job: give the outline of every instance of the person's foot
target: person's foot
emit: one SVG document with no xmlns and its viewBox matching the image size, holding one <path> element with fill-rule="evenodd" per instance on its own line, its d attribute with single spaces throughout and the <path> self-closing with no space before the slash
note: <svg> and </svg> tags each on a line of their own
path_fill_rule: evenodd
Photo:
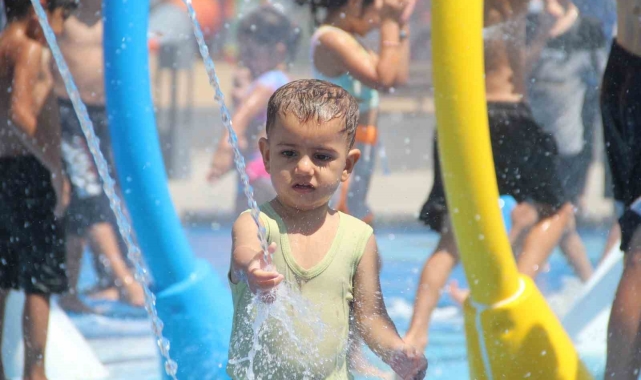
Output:
<svg viewBox="0 0 641 380">
<path fill-rule="evenodd" d="M 34 366 L 38 368 L 36 368 L 27 372 L 31 372 L 29 374 L 24 376 L 22 380 L 47 380 L 47 379 L 44 368 L 40 366 Z"/>
<path fill-rule="evenodd" d="M 48 380 L 46 376 L 44 375 L 32 375 L 30 376 L 26 376 L 22 379 L 25 380 Z"/>
<path fill-rule="evenodd" d="M 57 303 L 61 308 L 67 312 L 83 314 L 93 313 L 95 311 L 80 300 L 77 295 L 74 294 L 66 293 L 59 298 Z"/>
<path fill-rule="evenodd" d="M 137 307 L 143 307 L 145 304 L 145 295 L 144 290 L 141 284 L 132 278 L 126 280 L 123 285 L 120 289 L 120 300 L 127 303 L 132 306 Z"/>
<path fill-rule="evenodd" d="M 461 289 L 458 284 L 459 283 L 455 280 L 454 280 L 450 283 L 448 291 L 453 300 L 462 306 L 468 297 L 470 293 L 469 289 Z"/>
<path fill-rule="evenodd" d="M 118 301 L 120 299 L 120 295 L 118 289 L 114 286 L 104 288 L 97 288 L 89 290 L 85 293 L 88 298 L 96 300 Z"/>
</svg>

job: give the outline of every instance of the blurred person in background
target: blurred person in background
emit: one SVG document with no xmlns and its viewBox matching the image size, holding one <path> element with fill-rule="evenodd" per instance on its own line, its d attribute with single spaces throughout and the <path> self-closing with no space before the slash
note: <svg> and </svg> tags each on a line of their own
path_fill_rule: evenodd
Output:
<svg viewBox="0 0 641 380">
<path fill-rule="evenodd" d="M 356 137 L 356 148 L 362 152 L 362 157 L 349 180 L 341 185 L 332 206 L 338 210 L 354 216 L 370 224 L 374 223 L 374 216 L 367 202 L 367 198 L 375 163 L 375 155 L 378 136 L 379 90 L 387 91 L 394 87 L 406 84 L 409 74 L 410 32 L 408 23 L 416 1 L 394 0 L 332 0 L 316 1 L 309 1 L 314 21 L 321 24 L 312 36 L 311 47 L 312 68 L 314 77 L 343 87 L 359 101 L 360 116 Z M 375 30 L 380 32 L 379 51 L 375 52 L 367 49 L 358 39 Z M 327 11 L 323 20 L 318 20 L 317 11 L 323 7 Z M 302 4 L 307 4 L 306 0 L 298 0 Z"/>
<path fill-rule="evenodd" d="M 527 102 L 527 76 L 533 63 L 538 59 L 538 52 L 526 49 L 526 20 L 529 4 L 529 0 L 487 0 L 484 6 L 484 44 L 486 93 L 490 134 L 499 193 L 513 196 L 519 203 L 512 212 L 513 220 L 510 240 L 513 245 L 522 240 L 522 249 L 514 249 L 517 254 L 517 267 L 521 273 L 534 278 L 543 266 L 563 235 L 569 233 L 576 233 L 573 208 L 566 195 L 556 174 L 557 147 L 554 139 L 536 123 Z M 434 187 L 420 214 L 420 219 L 442 235 L 434 252 L 425 264 L 419 281 L 411 323 L 405 338 L 418 348 L 423 349 L 427 346 L 430 317 L 439 300 L 441 291 L 458 260 L 458 250 L 448 214 L 436 146 L 435 153 L 435 174 Z M 543 46 L 553 33 L 557 19 L 565 15 L 555 8 L 553 0 L 545 2 L 546 12 L 538 32 L 532 39 L 533 43 Z M 532 228 L 523 228 L 532 224 Z"/>
<path fill-rule="evenodd" d="M 55 99 L 52 92 L 52 58 L 40 23 L 30 0 L 9 0 L 6 4 L 8 24 L 0 34 L 0 343 L 2 338 L 7 297 L 11 289 L 23 290 L 25 294 L 22 327 L 24 346 L 23 380 L 45 380 L 45 358 L 49 321 L 51 295 L 67 291 L 63 213 L 68 202 L 69 185 L 65 181 L 60 154 L 60 127 Z M 53 34 L 60 35 L 64 20 L 76 5 L 73 0 L 40 0 Z M 0 379 L 5 379 L 3 362 L 0 354 Z"/>
<path fill-rule="evenodd" d="M 258 140 L 265 135 L 265 125 L 267 118 L 267 104 L 271 96 L 276 90 L 291 81 L 287 73 L 289 65 L 295 58 L 300 36 L 300 29 L 281 12 L 271 5 L 263 5 L 250 12 L 239 21 L 237 33 L 241 70 L 237 70 L 235 88 L 232 97 L 236 106 L 232 119 L 232 124 L 238 139 L 239 148 L 245 160 L 247 172 L 257 203 L 261 204 L 272 200 L 276 194 L 269 175 L 265 170 L 262 157 L 258 148 Z M 234 168 L 234 154 L 229 141 L 229 133 L 225 130 L 215 151 L 207 177 L 209 181 L 215 182 Z M 247 199 L 244 193 L 244 186 L 238 175 L 235 213 L 239 214 L 248 208 Z"/>
<path fill-rule="evenodd" d="M 61 306 L 72 311 L 90 311 L 78 298 L 77 287 L 84 247 L 88 244 L 94 256 L 98 257 L 109 273 L 103 273 L 93 296 L 100 298 L 119 299 L 134 306 L 142 306 L 144 302 L 143 288 L 134 278 L 124 258 L 113 212 L 102 186 L 102 182 L 61 76 L 56 69 L 54 90 L 58 98 L 62 135 L 62 155 L 71 185 L 71 199 L 67 214 L 67 244 L 70 291 L 60 299 Z M 100 148 L 109 165 L 111 175 L 115 177 L 105 102 L 103 59 L 103 24 L 100 0 L 86 0 L 79 3 L 79 7 L 66 21 L 58 42 L 88 112 L 97 136 L 100 140 Z"/>
<path fill-rule="evenodd" d="M 604 56 L 605 38 L 599 21 L 583 16 L 575 5 L 569 0 L 551 0 L 548 5 L 557 8 L 559 16 L 550 32 L 550 37 L 546 42 L 528 43 L 528 49 L 539 50 L 539 59 L 533 63 L 528 84 L 529 101 L 535 118 L 545 131 L 554 137 L 558 149 L 557 174 L 568 198 L 576 208 L 582 205 L 581 201 L 586 185 L 588 170 L 592 160 L 592 143 L 585 142 L 585 136 L 593 136 L 593 130 L 601 125 L 598 117 L 598 104 L 592 94 L 597 90 L 605 63 Z M 592 267 L 585 253 L 585 249 L 578 233 L 565 233 L 559 243 L 564 254 L 570 258 L 578 275 L 584 282 L 592 275 Z M 528 36 L 536 35 L 542 13 L 538 12 L 529 14 Z"/>
<path fill-rule="evenodd" d="M 619 220 L 621 232 L 621 250 L 625 252 L 625 261 L 623 273 L 613 303 L 610 316 L 607 339 L 607 356 L 605 378 L 616 380 L 627 380 L 638 379 L 641 368 L 641 287 L 641 88 L 641 0 L 617 0 L 617 32 L 612 44 L 609 57 L 602 84 L 601 105 L 603 120 L 603 130 L 607 156 L 610 166 L 615 200 L 623 205 L 624 210 Z"/>
</svg>

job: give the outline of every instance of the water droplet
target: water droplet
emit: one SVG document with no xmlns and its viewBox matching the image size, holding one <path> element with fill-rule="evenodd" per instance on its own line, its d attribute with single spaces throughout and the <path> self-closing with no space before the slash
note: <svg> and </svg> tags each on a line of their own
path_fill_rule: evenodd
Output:
<svg viewBox="0 0 641 380">
<path fill-rule="evenodd" d="M 165 370 L 168 375 L 172 376 L 176 376 L 177 370 L 178 367 L 176 362 L 170 359 L 165 362 Z"/>
</svg>

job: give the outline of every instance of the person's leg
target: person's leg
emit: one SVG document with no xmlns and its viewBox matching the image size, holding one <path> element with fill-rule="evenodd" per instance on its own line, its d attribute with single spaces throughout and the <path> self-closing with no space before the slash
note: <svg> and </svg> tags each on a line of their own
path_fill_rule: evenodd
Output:
<svg viewBox="0 0 641 380">
<path fill-rule="evenodd" d="M 573 268 L 575 272 L 582 282 L 587 282 L 593 274 L 593 268 L 591 262 L 587 256 L 585 247 L 577 231 L 573 228 L 565 233 L 560 240 L 559 245 L 563 253 L 567 258 L 570 264 Z"/>
<path fill-rule="evenodd" d="M 523 250 L 517 260 L 517 267 L 520 272 L 530 277 L 534 278 L 548 258 L 554 248 L 559 242 L 571 218 L 573 212 L 571 203 L 566 203 L 556 211 L 551 213 L 549 207 L 539 206 L 539 214 L 544 215 L 532 229 L 526 238 L 523 246 Z"/>
<path fill-rule="evenodd" d="M 629 248 L 626 252 L 624 271 L 619 284 L 612 307 L 608 328 L 607 351 L 607 356 L 605 378 L 615 380 L 634 380 L 638 379 L 641 366 L 641 296 L 641 238 L 641 228 L 637 228 Z"/>
<path fill-rule="evenodd" d="M 89 243 L 92 251 L 96 255 L 103 255 L 108 261 L 117 283 L 123 291 L 123 295 L 127 302 L 135 306 L 144 306 L 144 292 L 141 285 L 135 280 L 125 261 L 119 248 L 117 237 L 112 225 L 107 222 L 101 222 L 93 225 L 89 228 L 88 233 Z"/>
<path fill-rule="evenodd" d="M 437 304 L 443 289 L 451 272 L 458 261 L 458 251 L 451 226 L 449 221 L 444 223 L 440 240 L 433 254 L 425 263 L 419 282 L 416 295 L 413 314 L 409 329 L 404 339 L 408 343 L 421 350 L 424 350 L 428 342 L 428 328 L 431 315 Z"/>
<path fill-rule="evenodd" d="M 1 347 L 3 334 L 4 324 L 5 311 L 6 301 L 9 293 L 9 289 L 0 289 L 0 380 L 6 380 L 3 363 L 1 352 L 3 351 Z"/>
<path fill-rule="evenodd" d="M 621 229 L 619 224 L 616 220 L 610 228 L 602 254 L 599 262 L 599 266 L 603 260 L 611 253 L 613 249 L 621 239 Z"/>
<path fill-rule="evenodd" d="M 23 378 L 27 380 L 45 380 L 45 353 L 48 330 L 49 315 L 50 309 L 50 298 L 48 294 L 41 294 L 27 293 L 26 296 L 23 319 L 23 331 L 25 351 L 24 352 L 24 374 Z"/>
<path fill-rule="evenodd" d="M 559 245 L 563 253 L 567 258 L 570 264 L 582 282 L 586 282 L 593 275 L 593 267 L 587 255 L 585 247 L 576 228 L 576 218 L 573 212 L 567 225 L 566 231 L 562 236 Z"/>
<path fill-rule="evenodd" d="M 531 229 L 536 223 L 538 219 L 538 213 L 535 207 L 531 204 L 527 202 L 520 202 L 514 208 L 511 213 L 512 227 L 508 234 L 508 238 L 512 247 L 513 253 L 517 256 L 521 253 L 524 241 Z"/>
<path fill-rule="evenodd" d="M 82 263 L 82 257 L 84 245 L 85 243 L 83 238 L 73 235 L 67 235 L 66 240 L 66 257 L 67 275 L 69 286 L 69 290 L 60 297 L 58 301 L 59 306 L 65 310 L 70 312 L 83 313 L 88 313 L 93 311 L 79 299 L 77 287 Z"/>
</svg>

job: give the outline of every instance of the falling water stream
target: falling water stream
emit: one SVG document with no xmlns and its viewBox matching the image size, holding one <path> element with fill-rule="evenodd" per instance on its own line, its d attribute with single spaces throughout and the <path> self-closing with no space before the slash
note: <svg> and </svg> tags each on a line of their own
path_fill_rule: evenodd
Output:
<svg viewBox="0 0 641 380">
<path fill-rule="evenodd" d="M 159 317 L 155 305 L 155 296 L 149 288 L 150 276 L 143 259 L 140 249 L 132 238 L 132 228 L 123 211 L 122 203 L 115 190 L 115 181 L 110 175 L 106 160 L 100 149 L 100 143 L 88 114 L 87 109 L 80 96 L 69 69 L 57 44 L 55 36 L 48 22 L 47 16 L 39 0 L 31 0 L 32 3 L 64 83 L 68 94 L 78 117 L 81 127 L 98 170 L 99 175 L 103 183 L 104 190 L 109 200 L 111 208 L 115 214 L 119 230 L 127 246 L 127 257 L 134 264 L 136 280 L 140 282 L 144 289 L 145 297 L 145 308 L 152 323 L 152 329 L 161 354 L 165 361 L 165 371 L 172 379 L 177 380 L 177 363 L 171 359 L 169 352 L 171 342 L 162 335 L 163 323 Z"/>
<path fill-rule="evenodd" d="M 268 256 L 268 247 L 265 228 L 260 222 L 260 210 L 253 196 L 253 190 L 250 184 L 245 168 L 245 161 L 240 151 L 237 136 L 232 126 L 231 114 L 225 103 L 224 98 L 215 69 L 215 65 L 211 57 L 207 46 L 191 0 L 183 0 L 188 10 L 189 16 L 192 22 L 194 33 L 199 47 L 199 51 L 204 62 L 209 81 L 215 92 L 214 98 L 219 105 L 223 123 L 229 134 L 229 142 L 233 148 L 234 156 L 234 161 L 244 187 L 244 194 L 246 195 L 252 216 L 258 228 L 258 235 L 264 255 L 265 261 L 270 263 Z"/>
</svg>

